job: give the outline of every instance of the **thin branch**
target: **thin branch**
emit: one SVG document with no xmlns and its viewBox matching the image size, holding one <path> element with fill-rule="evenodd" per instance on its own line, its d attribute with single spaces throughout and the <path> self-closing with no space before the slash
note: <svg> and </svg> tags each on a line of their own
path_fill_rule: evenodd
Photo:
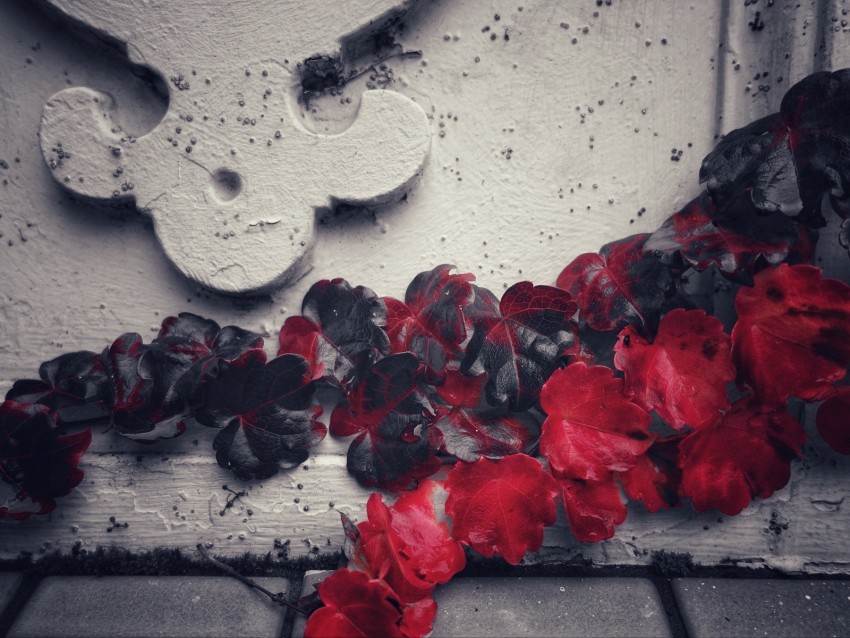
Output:
<svg viewBox="0 0 850 638">
<path fill-rule="evenodd" d="M 276 594 L 271 592 L 251 579 L 241 574 L 234 569 L 213 557 L 202 543 L 198 543 L 197 548 L 202 557 L 210 562 L 219 569 L 228 575 L 240 581 L 249 587 L 256 589 L 270 598 L 275 603 L 281 605 L 307 616 L 308 612 L 288 602 L 281 593 Z"/>
</svg>

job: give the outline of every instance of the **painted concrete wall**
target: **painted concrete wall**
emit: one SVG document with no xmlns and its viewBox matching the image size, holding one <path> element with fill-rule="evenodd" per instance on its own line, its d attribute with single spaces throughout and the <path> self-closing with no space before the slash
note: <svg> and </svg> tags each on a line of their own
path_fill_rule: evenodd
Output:
<svg viewBox="0 0 850 638">
<path fill-rule="evenodd" d="M 423 175 L 403 203 L 371 209 L 319 214 L 311 270 L 292 286 L 264 296 L 233 299 L 198 287 L 169 264 L 155 239 L 150 222 L 132 207 L 116 208 L 73 199 L 53 181 L 39 151 L 37 132 L 43 104 L 59 89 L 87 85 L 115 96 L 123 129 L 139 136 L 155 126 L 166 106 L 123 55 L 26 0 L 2 0 L 0 9 L 0 157 L 10 164 L 0 174 L 0 388 L 4 393 L 16 378 L 34 376 L 40 362 L 74 349 L 100 350 L 123 332 L 136 331 L 153 338 L 163 317 L 186 310 L 268 334 L 271 345 L 285 317 L 299 312 L 302 295 L 318 278 L 341 277 L 372 288 L 380 295 L 401 295 L 415 273 L 450 262 L 497 293 L 521 278 L 549 284 L 573 257 L 628 234 L 650 231 L 698 192 L 699 163 L 720 134 L 776 110 L 785 88 L 812 71 L 850 65 L 844 1 L 729 0 L 698 2 L 518 0 L 514 2 L 423 0 L 407 14 L 400 42 L 405 49 L 422 51 L 421 59 L 390 59 L 395 82 L 389 87 L 415 100 L 428 115 L 433 139 Z M 188 548 L 209 540 L 221 553 L 270 552 L 276 537 L 292 539 L 292 554 L 336 549 L 342 541 L 337 508 L 359 516 L 368 495 L 345 474 L 344 444 L 326 440 L 307 465 L 261 483 L 242 485 L 216 466 L 209 449 L 213 433 L 198 429 L 152 449 L 100 432 L 85 460 L 86 480 L 49 518 L 20 526 L 0 524 L 0 555 L 111 542 L 136 549 L 164 544 Z M 644 562 L 652 549 L 690 551 L 702 562 L 736 561 L 814 571 L 847 570 L 850 552 L 844 539 L 850 522 L 843 500 L 850 486 L 849 464 L 815 442 L 786 489 L 735 518 L 684 511 L 648 516 L 635 506 L 614 540 L 590 547 L 577 545 L 563 523 L 547 531 L 544 557 L 570 558 L 580 553 L 600 562 Z M 353 121 L 368 74 L 337 95 L 314 100 L 302 121 L 318 133 L 342 131 Z M 831 275 L 849 274 L 848 261 L 826 237 L 821 263 Z M 220 484 L 250 491 L 224 516 L 218 515 L 227 497 Z M 110 515 L 131 525 L 107 534 Z M 790 524 L 781 534 L 765 532 L 772 520 Z M 252 179 L 275 179 L 274 167 Z M 757 10 L 762 30 L 751 28 Z"/>
</svg>

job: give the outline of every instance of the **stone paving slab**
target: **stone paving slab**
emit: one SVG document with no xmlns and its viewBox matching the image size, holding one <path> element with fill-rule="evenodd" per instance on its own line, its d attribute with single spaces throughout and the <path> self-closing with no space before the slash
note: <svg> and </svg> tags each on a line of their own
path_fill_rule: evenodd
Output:
<svg viewBox="0 0 850 638">
<path fill-rule="evenodd" d="M 649 580 L 634 578 L 568 578 L 564 577 L 500 578 L 458 578 L 434 591 L 438 607 L 432 638 L 451 637 L 473 638 L 479 636 L 490 638 L 527 636 L 592 637 L 666 637 L 672 635 L 656 588 Z M 302 595 L 312 592 L 314 586 L 332 572 L 311 572 L 306 575 L 302 587 Z M 294 625 L 293 638 L 301 638 L 306 621 L 299 618 Z"/>
<path fill-rule="evenodd" d="M 491 578 L 457 578 L 434 592 L 439 607 L 432 636 L 493 638 L 501 636 L 619 637 L 670 636 L 671 632 L 657 590 L 650 580 L 635 578 L 569 578 L 565 577 Z"/>
<path fill-rule="evenodd" d="M 279 638 L 285 610 L 232 577 L 137 577 L 121 576 L 107 577 L 60 576 L 46 578 L 39 586 L 7 635 L 14 638 L 33 637 L 41 638 L 70 637 L 92 638 L 101 637 L 131 638 L 170 637 L 223 637 L 242 636 Z M 281 578 L 255 578 L 256 582 L 273 592 L 288 591 L 289 582 Z"/>
<path fill-rule="evenodd" d="M 850 636 L 850 581 L 803 581 L 776 579 L 750 579 L 690 578 L 673 580 L 673 587 L 688 633 L 692 637 L 709 636 L 713 638 L 763 636 L 782 637 Z"/>
</svg>

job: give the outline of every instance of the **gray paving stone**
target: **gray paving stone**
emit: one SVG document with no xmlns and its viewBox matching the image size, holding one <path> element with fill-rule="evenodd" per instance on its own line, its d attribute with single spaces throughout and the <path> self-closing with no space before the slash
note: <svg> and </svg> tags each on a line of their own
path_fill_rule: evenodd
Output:
<svg viewBox="0 0 850 638">
<path fill-rule="evenodd" d="M 752 637 L 756 636 L 795 637 L 850 636 L 850 581 L 803 581 L 772 579 L 674 579 L 673 588 L 689 634 L 694 638 L 702 636 L 721 637 Z"/>
<path fill-rule="evenodd" d="M 530 636 L 587 637 L 665 637 L 672 636 L 657 592 L 650 580 L 627 578 L 459 578 L 436 589 L 434 597 L 439 606 L 431 638 L 452 637 L 474 638 L 479 636 L 489 638 Z M 302 585 L 302 596 L 312 591 L 314 586 L 333 572 L 308 572 Z M 291 638 L 301 638 L 306 621 L 298 619 Z"/>
<path fill-rule="evenodd" d="M 446 637 L 557 636 L 562 637 L 607 636 L 611 637 L 670 636 L 671 632 L 657 590 L 650 580 L 630 578 L 457 578 L 436 590 L 435 597 L 439 606 L 432 636 Z"/>
<path fill-rule="evenodd" d="M 16 591 L 21 579 L 21 575 L 18 573 L 4 572 L 0 574 L 0 613 L 2 613 Z"/>
<path fill-rule="evenodd" d="M 244 636 L 277 638 L 280 634 L 285 610 L 235 579 L 224 577 L 106 577 L 61 576 L 47 578 L 41 583 L 7 635 L 18 638 L 95 637 L 221 637 Z M 288 591 L 288 580 L 280 578 L 255 578 L 257 582 L 273 592 Z"/>
</svg>

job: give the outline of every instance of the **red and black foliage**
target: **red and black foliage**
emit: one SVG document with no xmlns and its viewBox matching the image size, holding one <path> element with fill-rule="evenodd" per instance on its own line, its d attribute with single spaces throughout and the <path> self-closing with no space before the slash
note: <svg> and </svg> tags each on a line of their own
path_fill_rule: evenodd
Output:
<svg viewBox="0 0 850 638">
<path fill-rule="evenodd" d="M 497 553 L 514 565 L 541 546 L 544 526 L 553 525 L 559 496 L 575 537 L 586 543 L 611 537 L 627 515 L 626 496 L 652 513 L 690 500 L 694 508 L 734 514 L 786 485 L 805 438 L 803 427 L 787 410 L 789 399 L 824 400 L 816 419 L 821 436 L 840 453 L 850 453 L 850 393 L 845 382 L 850 359 L 850 287 L 808 264 L 827 209 L 850 218 L 850 70 L 812 75 L 787 92 L 779 112 L 727 136 L 704 161 L 699 179 L 707 189 L 652 233 L 628 237 L 576 258 L 558 275 L 557 288 L 520 281 L 499 299 L 447 264 L 417 275 L 401 302 L 339 279 L 320 281 L 305 295 L 301 316 L 288 318 L 280 332 L 278 356 L 267 363 L 260 335 L 187 314 L 167 319 L 152 344 L 132 332 L 119 338 L 99 357 L 86 351 L 63 356 L 41 366 L 40 380 L 16 382 L 0 410 L 0 476 L 12 489 L 0 513 L 21 518 L 48 511 L 83 478 L 77 462 L 90 441 L 89 431 L 65 435 L 56 424 L 89 418 L 84 408 L 108 407 L 117 432 L 143 441 L 181 433 L 188 417 L 221 430 L 215 440 L 218 463 L 245 478 L 262 478 L 302 461 L 325 433 L 314 398 L 317 385 L 332 385 L 337 402 L 329 424 L 333 435 L 354 437 L 348 452 L 348 469 L 363 485 L 406 491 L 390 506 L 377 494 L 368 499 L 367 519 L 356 528 L 344 519 L 350 568 L 338 571 L 319 587 L 322 606 L 310 619 L 306 634 L 420 636 L 430 631 L 437 607 L 430 594 L 465 565 L 461 543 L 488 557 Z M 712 294 L 698 289 L 690 275 L 707 269 L 733 281 L 736 317 L 723 317 L 732 335 L 710 314 Z M 444 463 L 454 464 L 442 485 L 427 479 Z M 849 219 L 844 219 L 838 239 L 848 247 Z M 545 463 L 523 453 L 537 448 Z"/>
<path fill-rule="evenodd" d="M 39 380 L 24 379 L 16 381 L 6 396 L 6 400 L 22 403 L 37 403 L 48 407 L 57 417 L 60 422 L 71 422 L 76 420 L 74 416 L 95 414 L 101 417 L 108 417 L 111 390 L 107 373 L 99 355 L 88 350 L 64 354 L 43 364 L 39 368 Z M 93 412 L 78 410 L 84 406 L 99 406 L 102 410 Z"/>
<path fill-rule="evenodd" d="M 262 352 L 250 351 L 231 362 L 219 362 L 217 374 L 204 384 L 204 403 L 193 413 L 198 422 L 211 427 L 223 428 L 213 441 L 219 466 L 232 469 L 242 479 L 265 478 L 275 474 L 280 466 L 292 467 L 308 459 L 309 449 L 324 438 L 327 428 L 316 420 L 322 409 L 312 404 L 316 385 L 309 376 L 309 363 L 300 355 L 283 355 L 267 362 Z"/>
<path fill-rule="evenodd" d="M 424 363 L 433 374 L 439 375 L 450 362 L 460 358 L 463 354 L 462 346 L 467 338 L 467 324 L 466 309 L 475 302 L 477 288 L 472 285 L 475 276 L 468 274 L 450 274 L 455 266 L 441 265 L 430 271 L 419 273 L 408 286 L 403 303 L 391 297 L 382 298 L 387 308 L 387 331 L 393 352 L 412 352 Z"/>
<path fill-rule="evenodd" d="M 586 253 L 578 256 L 562 270 L 557 279 L 557 286 L 569 292 L 577 303 L 581 322 L 598 331 L 617 330 L 629 324 L 651 329 L 656 325 L 663 307 L 676 292 L 676 274 L 660 259 L 660 254 L 645 247 L 649 234 L 639 234 L 604 245 L 597 253 Z"/>
<path fill-rule="evenodd" d="M 448 405 L 437 405 L 433 428 L 440 432 L 442 444 L 441 451 L 464 461 L 475 461 L 483 456 L 496 457 L 524 451 L 531 438 L 531 434 L 525 425 L 505 410 L 492 407 L 483 400 L 483 387 L 487 376 L 468 377 L 453 369 L 447 373 L 444 383 L 436 388 L 437 397 Z"/>
<path fill-rule="evenodd" d="M 487 372 L 488 377 L 485 389 L 488 401 L 495 406 L 505 405 L 513 410 L 522 411 L 534 405 L 544 382 L 558 366 L 563 356 L 578 353 L 577 325 L 571 320 L 578 306 L 565 291 L 549 286 L 536 286 L 524 280 L 506 290 L 499 304 L 500 316 L 489 316 L 476 319 L 474 333 L 468 345 L 461 369 L 465 373 L 477 375 Z"/>
<path fill-rule="evenodd" d="M 362 286 L 352 288 L 344 279 L 321 280 L 310 288 L 302 303 L 302 317 L 290 317 L 284 324 L 279 337 L 280 346 L 278 354 L 293 353 L 302 355 L 309 362 L 313 376 L 335 382 L 346 386 L 355 381 L 366 365 L 378 356 L 387 354 L 391 351 L 389 338 L 385 330 L 387 318 L 387 309 L 383 301 L 371 290 Z"/>
<path fill-rule="evenodd" d="M 5 516 L 20 520 L 26 519 L 32 514 L 44 514 L 53 510 L 56 504 L 54 499 L 69 494 L 82 480 L 84 473 L 78 466 L 80 459 L 91 442 L 91 431 L 87 429 L 76 433 L 63 434 L 58 430 L 54 414 L 48 406 L 7 400 L 0 404 L 0 478 L 11 487 L 12 494 L 0 494 L 0 520 Z"/>
<path fill-rule="evenodd" d="M 348 451 L 348 469 L 363 485 L 402 490 L 415 480 L 429 476 L 439 468 L 441 462 L 436 457 L 429 426 L 431 418 L 430 405 L 422 387 L 426 368 L 413 353 L 397 353 L 379 360 L 362 373 L 358 381 L 350 390 L 347 403 L 337 406 L 331 417 L 330 430 L 336 436 L 358 435 L 352 442 Z"/>
</svg>

